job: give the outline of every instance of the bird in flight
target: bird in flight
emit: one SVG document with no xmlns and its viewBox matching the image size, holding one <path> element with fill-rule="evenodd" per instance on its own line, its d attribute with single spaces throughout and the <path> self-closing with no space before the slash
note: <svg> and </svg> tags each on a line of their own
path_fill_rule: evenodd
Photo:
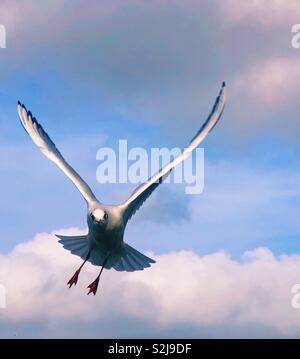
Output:
<svg viewBox="0 0 300 359">
<path fill-rule="evenodd" d="M 69 287 L 76 285 L 82 268 L 87 261 L 102 268 L 97 277 L 88 287 L 88 294 L 92 293 L 95 295 L 97 291 L 100 277 L 104 268 L 109 269 L 113 268 L 118 271 L 135 271 L 150 267 L 155 261 L 141 253 L 123 241 L 124 233 L 128 221 L 157 187 L 170 173 L 174 167 L 186 159 L 191 153 L 205 138 L 218 122 L 224 109 L 226 98 L 226 87 L 224 82 L 209 116 L 185 149 L 173 160 L 162 168 L 145 182 L 138 186 L 125 202 L 118 205 L 107 205 L 100 202 L 93 193 L 88 185 L 66 161 L 43 128 L 22 103 L 18 102 L 18 112 L 21 123 L 28 134 L 43 154 L 56 164 L 75 185 L 87 203 L 87 213 L 88 235 L 70 236 L 56 235 L 65 249 L 82 258 L 83 262 L 68 282 Z"/>
</svg>

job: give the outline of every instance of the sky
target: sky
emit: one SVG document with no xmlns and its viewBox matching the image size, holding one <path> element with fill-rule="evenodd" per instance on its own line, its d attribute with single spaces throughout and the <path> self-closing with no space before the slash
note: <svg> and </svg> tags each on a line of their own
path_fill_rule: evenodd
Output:
<svg viewBox="0 0 300 359">
<path fill-rule="evenodd" d="M 0 23 L 6 27 L 7 47 L 0 50 L 0 171 L 1 175 L 0 282 L 6 289 L 7 309 L 0 309 L 0 337 L 95 337 L 99 338 L 138 337 L 300 337 L 300 311 L 291 306 L 293 284 L 300 283 L 300 182 L 299 109 L 300 50 L 291 46 L 293 24 L 300 23 L 300 8 L 297 0 L 254 0 L 243 2 L 236 0 L 188 1 L 170 0 L 135 1 L 127 0 L 75 1 L 1 0 L 0 5 Z M 105 271 L 98 295 L 92 298 L 86 296 L 85 289 L 97 272 L 97 267 L 87 266 L 77 287 L 70 290 L 65 285 L 80 262 L 57 243 L 54 233 L 71 234 L 86 233 L 86 206 L 77 190 L 64 175 L 38 151 L 19 123 L 16 106 L 18 99 L 28 107 L 50 135 L 64 156 L 89 184 L 101 202 L 116 204 L 127 199 L 135 186 L 131 184 L 99 184 L 96 179 L 98 149 L 105 146 L 117 149 L 120 139 L 127 139 L 129 148 L 180 147 L 187 145 L 209 113 L 223 80 L 227 82 L 228 100 L 221 120 L 203 143 L 205 154 L 205 184 L 203 194 L 187 195 L 182 184 L 165 184 L 158 188 L 129 223 L 125 235 L 126 242 L 156 259 L 157 264 L 143 272 L 129 273 Z"/>
</svg>

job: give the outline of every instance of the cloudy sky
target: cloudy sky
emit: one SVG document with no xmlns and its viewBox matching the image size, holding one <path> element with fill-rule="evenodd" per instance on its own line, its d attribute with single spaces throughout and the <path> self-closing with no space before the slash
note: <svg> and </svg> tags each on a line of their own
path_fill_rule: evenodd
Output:
<svg viewBox="0 0 300 359">
<path fill-rule="evenodd" d="M 56 0 L 44 2 L 36 0 L 1 0 L 0 5 L 0 21 L 7 29 L 7 49 L 0 49 L 0 149 L 1 196 L 0 257 L 0 284 L 6 288 L 7 309 L 0 309 L 0 337 L 209 337 L 300 337 L 300 310 L 291 306 L 293 284 L 300 283 L 300 182 L 299 109 L 300 50 L 291 47 L 292 25 L 300 22 L 299 0 L 220 0 L 204 1 L 154 0 L 150 1 L 124 0 Z M 228 83 L 228 105 L 219 124 L 203 144 L 205 151 L 205 188 L 201 195 L 186 195 L 184 185 L 162 185 L 128 225 L 125 240 L 136 248 L 154 257 L 158 261 L 149 271 L 130 273 L 105 272 L 97 297 L 86 297 L 86 287 L 94 278 L 98 269 L 87 264 L 78 286 L 69 291 L 65 284 L 80 262 L 61 248 L 53 233 L 77 234 L 86 232 L 85 204 L 78 192 L 57 168 L 43 157 L 24 132 L 18 120 L 16 106 L 18 99 L 26 104 L 47 130 L 65 157 L 86 180 L 102 202 L 115 203 L 127 199 L 134 185 L 102 185 L 96 181 L 97 149 L 107 146 L 117 149 L 119 139 L 128 139 L 128 147 L 184 147 L 208 115 L 223 79 Z"/>
</svg>

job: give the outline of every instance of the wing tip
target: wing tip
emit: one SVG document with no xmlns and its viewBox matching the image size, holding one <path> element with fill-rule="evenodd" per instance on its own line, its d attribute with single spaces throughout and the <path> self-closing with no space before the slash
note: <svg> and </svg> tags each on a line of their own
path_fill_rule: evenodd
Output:
<svg viewBox="0 0 300 359">
<path fill-rule="evenodd" d="M 223 80 L 222 84 L 219 94 L 217 98 L 216 103 L 220 103 L 218 102 L 222 99 L 220 98 L 224 98 L 224 102 L 226 98 L 226 91 L 227 89 L 225 80 L 224 82 Z"/>
<path fill-rule="evenodd" d="M 31 111 L 29 110 L 27 110 L 26 106 L 19 101 L 18 102 L 18 106 L 19 106 L 25 111 L 27 116 L 32 123 L 37 125 L 40 129 L 41 127 L 41 126 L 33 115 Z"/>
<path fill-rule="evenodd" d="M 22 108 L 27 112 L 26 106 L 22 103 L 19 101 L 18 100 L 18 104 L 17 102 L 18 106 L 20 106 Z"/>
</svg>

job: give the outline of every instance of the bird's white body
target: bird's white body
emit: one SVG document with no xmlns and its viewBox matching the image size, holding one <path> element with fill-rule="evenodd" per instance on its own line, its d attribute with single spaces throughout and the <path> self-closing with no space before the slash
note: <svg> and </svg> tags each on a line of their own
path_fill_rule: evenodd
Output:
<svg viewBox="0 0 300 359">
<path fill-rule="evenodd" d="M 63 246 L 74 254 L 79 256 L 83 259 L 87 258 L 89 252 L 89 260 L 92 264 L 104 266 L 107 269 L 113 268 L 118 271 L 130 271 L 141 270 L 150 266 L 151 263 L 155 263 L 155 261 L 132 248 L 123 241 L 126 224 L 124 220 L 123 210 L 122 206 L 106 205 L 96 202 L 92 202 L 88 207 L 87 215 L 88 233 L 86 236 L 69 236 L 57 235 Z M 107 218 L 103 219 L 106 214 Z"/>
<path fill-rule="evenodd" d="M 123 241 L 125 226 L 120 208 L 118 206 L 106 205 L 102 205 L 96 202 L 88 212 L 87 221 L 89 230 L 88 237 L 91 246 L 93 245 L 100 248 L 108 252 L 122 245 Z M 99 208 L 108 215 L 107 224 L 103 226 L 99 226 L 92 221 L 91 218 L 90 213 L 95 213 Z"/>
<path fill-rule="evenodd" d="M 18 104 L 18 112 L 23 127 L 44 155 L 56 164 L 69 178 L 81 193 L 87 204 L 87 214 L 88 234 L 84 236 L 68 236 L 58 235 L 63 246 L 74 254 L 79 256 L 86 261 L 103 267 L 95 282 L 89 286 L 91 292 L 96 293 L 100 275 L 104 268 L 113 268 L 119 271 L 130 271 L 141 270 L 152 265 L 155 261 L 139 252 L 124 242 L 124 232 L 128 221 L 157 187 L 169 174 L 175 166 L 186 159 L 191 153 L 204 139 L 217 123 L 221 117 L 225 104 L 226 94 L 224 82 L 209 116 L 187 147 L 180 155 L 161 169 L 133 192 L 127 201 L 119 205 L 105 205 L 97 199 L 87 184 L 72 167 L 68 164 L 45 131 L 24 105 Z M 78 276 L 82 265 L 67 284 L 71 286 L 77 283 Z"/>
<path fill-rule="evenodd" d="M 103 205 L 99 203 L 94 203 L 88 211 L 87 221 L 89 232 L 87 237 L 89 242 L 89 248 L 93 248 L 101 253 L 103 253 L 103 257 L 106 258 L 109 254 L 114 252 L 116 255 L 121 256 L 124 250 L 124 241 L 123 241 L 125 226 L 123 219 L 122 212 L 120 207 L 111 205 Z M 102 226 L 95 224 L 91 218 L 90 214 L 96 212 L 100 209 L 108 215 L 107 223 Z M 112 267 L 108 265 L 110 264 L 108 262 L 107 267 Z"/>
</svg>

